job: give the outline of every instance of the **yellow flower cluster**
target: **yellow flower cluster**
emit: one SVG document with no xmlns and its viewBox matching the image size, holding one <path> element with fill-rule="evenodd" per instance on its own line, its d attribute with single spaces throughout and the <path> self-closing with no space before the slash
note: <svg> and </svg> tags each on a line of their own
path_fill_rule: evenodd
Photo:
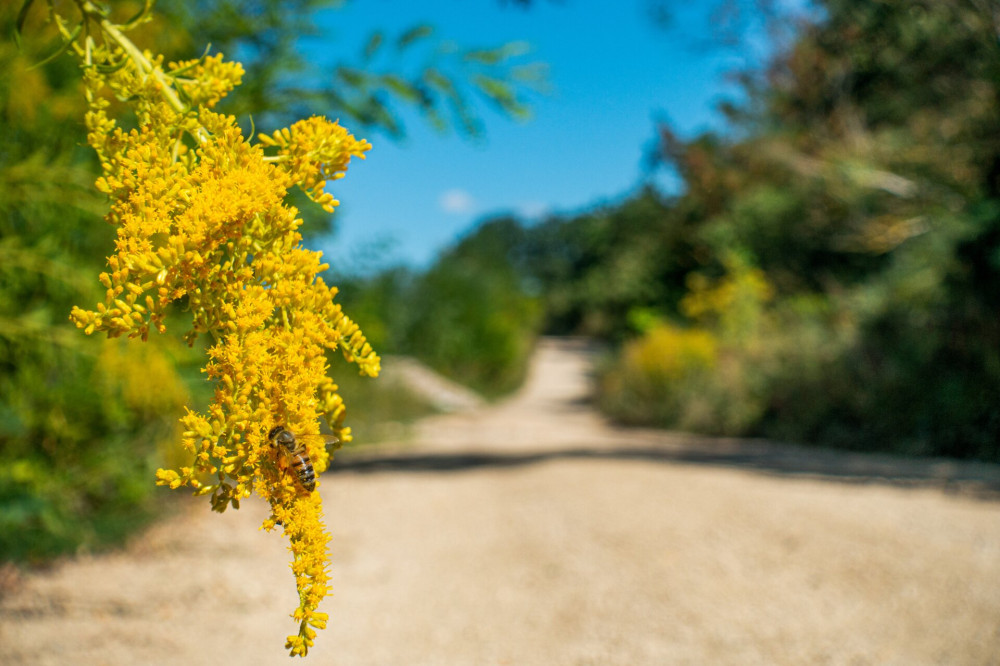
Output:
<svg viewBox="0 0 1000 666">
<path fill-rule="evenodd" d="M 724 257 L 725 274 L 718 279 L 711 279 L 700 273 L 691 274 L 687 280 L 688 292 L 681 301 L 680 308 L 685 315 L 703 325 L 709 325 L 722 334 L 730 342 L 751 340 L 758 331 L 765 315 L 765 306 L 773 298 L 774 288 L 760 269 L 754 267 L 743 258 L 735 254 Z"/>
<path fill-rule="evenodd" d="M 698 329 L 682 329 L 667 323 L 661 323 L 653 327 L 642 336 L 626 345 L 623 356 L 623 371 L 637 383 L 642 384 L 650 391 L 689 379 L 693 375 L 711 369 L 718 361 L 718 343 L 711 333 Z"/>
<path fill-rule="evenodd" d="M 343 426 L 344 405 L 328 372 L 328 351 L 338 351 L 368 376 L 378 375 L 380 361 L 358 328 L 333 300 L 337 291 L 318 276 L 328 268 L 318 253 L 302 248 L 298 212 L 283 201 L 291 187 L 298 186 L 328 211 L 337 203 L 325 190 L 326 180 L 341 178 L 352 156 L 361 157 L 371 146 L 325 118 L 310 118 L 251 144 L 233 118 L 211 111 L 213 105 L 240 82 L 243 68 L 218 56 L 164 66 L 159 58 L 140 52 L 112 29 L 106 46 L 78 46 L 90 108 L 87 118 L 89 141 L 101 158 L 103 174 L 96 185 L 111 198 L 108 220 L 118 228 L 115 252 L 108 259 L 109 271 L 99 275 L 107 296 L 93 311 L 75 307 L 70 318 L 86 332 L 147 339 L 151 328 L 164 333 L 168 313 L 180 306 L 192 315 L 188 343 L 205 333 L 211 340 L 205 372 L 215 385 L 214 400 L 205 413 L 190 411 L 183 418 L 183 445 L 191 463 L 176 470 L 158 470 L 158 483 L 173 488 L 188 486 L 211 498 L 212 507 L 219 512 L 256 492 L 271 505 L 272 515 L 262 527 L 270 531 L 280 524 L 288 541 L 300 602 L 293 614 L 300 630 L 286 642 L 291 654 L 304 656 L 328 617 L 316 609 L 327 593 L 328 541 L 319 493 L 305 490 L 292 468 L 291 456 L 268 440 L 267 433 L 278 424 L 297 434 L 317 433 L 322 418 L 342 441 L 350 441 L 350 429 Z M 136 116 L 136 128 L 127 131 L 108 115 L 108 93 L 131 104 Z M 327 468 L 330 453 L 313 439 L 300 438 L 317 473 Z"/>
</svg>

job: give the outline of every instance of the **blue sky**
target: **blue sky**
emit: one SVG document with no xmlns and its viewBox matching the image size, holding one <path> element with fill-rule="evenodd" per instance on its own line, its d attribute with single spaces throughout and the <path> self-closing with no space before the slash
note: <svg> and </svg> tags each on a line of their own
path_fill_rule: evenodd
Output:
<svg viewBox="0 0 1000 666">
<path fill-rule="evenodd" d="M 422 2 L 367 0 L 321 16 L 339 50 L 355 53 L 373 28 L 385 28 L 390 34 L 424 21 L 435 26 L 438 36 L 451 38 L 463 46 L 492 46 L 523 39 L 533 46 L 526 60 L 548 63 L 551 92 L 530 97 L 534 117 L 526 123 L 514 122 L 481 105 L 486 130 L 484 139 L 471 142 L 452 133 L 442 136 L 416 119 L 407 117 L 407 139 L 401 144 L 379 135 L 366 137 L 375 145 L 365 161 L 354 160 L 345 178 L 334 185 L 333 192 L 341 200 L 336 235 L 317 243 L 337 272 L 364 272 L 399 263 L 422 267 L 482 218 L 509 212 L 536 219 L 546 214 L 575 212 L 625 196 L 644 182 L 644 154 L 653 138 L 656 118 L 665 117 L 685 136 L 722 124 L 714 106 L 735 91 L 722 75 L 743 63 L 729 55 L 694 48 L 694 42 L 707 38 L 705 17 L 690 9 L 669 32 L 655 26 L 646 12 L 647 0 L 591 0 L 535 1 L 529 10 L 491 0 L 426 0 Z M 665 188 L 677 187 L 662 173 L 656 182 Z"/>
</svg>

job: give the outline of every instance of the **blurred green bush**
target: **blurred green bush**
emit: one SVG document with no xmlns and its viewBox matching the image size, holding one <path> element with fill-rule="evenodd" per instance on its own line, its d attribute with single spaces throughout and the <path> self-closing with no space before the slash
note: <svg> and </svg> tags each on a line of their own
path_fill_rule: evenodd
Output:
<svg viewBox="0 0 1000 666">
<path fill-rule="evenodd" d="M 104 297 L 96 276 L 113 241 L 113 229 L 101 222 L 103 199 L 92 187 L 95 163 L 81 143 L 83 106 L 78 87 L 78 71 L 72 60 L 57 60 L 44 67 L 30 67 L 54 49 L 53 41 L 27 39 L 20 49 L 9 40 L 0 41 L 0 123 L 5 129 L 0 159 L 0 560 L 38 560 L 66 551 L 94 548 L 119 539 L 154 514 L 151 477 L 162 444 L 176 434 L 176 421 L 191 393 L 182 375 L 192 352 L 155 339 L 148 345 L 131 346 L 117 340 L 85 340 L 67 321 L 72 304 L 96 302 Z M 0 7 L 0 30 L 10 35 L 17 6 Z M 43 36 L 42 25 L 32 25 Z"/>
<path fill-rule="evenodd" d="M 685 276 L 688 293 L 674 306 L 665 300 L 659 306 L 667 318 L 710 332 L 719 347 L 715 371 L 681 376 L 630 407 L 629 420 L 719 433 L 759 435 L 861 449 L 1000 460 L 1000 128 L 1000 60 L 994 16 L 984 6 L 950 0 L 899 4 L 828 0 L 817 23 L 803 27 L 796 41 L 761 72 L 744 76 L 751 103 L 731 115 L 738 130 L 729 141 L 707 135 L 685 143 L 663 127 L 661 156 L 678 170 L 687 186 L 671 214 L 689 221 L 688 248 L 701 267 Z M 602 401 L 619 416 L 625 388 L 640 380 L 646 370 L 631 360 L 636 350 L 666 345 L 655 328 L 627 345 L 604 377 Z M 687 344 L 679 338 L 663 356 L 683 358 Z"/>
<path fill-rule="evenodd" d="M 387 441 L 405 441 L 410 435 L 409 426 L 418 419 L 438 412 L 431 399 L 402 382 L 387 381 L 387 377 L 372 378 L 350 372 L 337 375 L 336 380 L 341 395 L 349 396 L 351 400 L 347 407 L 346 420 L 350 425 L 353 439 L 347 446 L 359 446 Z"/>
<path fill-rule="evenodd" d="M 499 219 L 484 224 L 439 257 L 433 266 L 423 273 L 394 268 L 369 278 L 341 279 L 343 300 L 358 321 L 385 352 L 412 355 L 444 375 L 468 386 L 489 399 L 504 395 L 521 384 L 541 323 L 542 311 L 538 298 L 530 293 L 530 287 L 516 269 L 510 254 L 521 244 L 523 231 L 513 220 Z"/>
<path fill-rule="evenodd" d="M 746 433 L 760 418 L 764 408 L 760 369 L 763 355 L 775 348 L 775 341 L 767 334 L 764 309 L 772 295 L 772 288 L 762 273 L 734 255 L 725 260 L 726 274 L 714 281 L 699 273 L 690 273 L 687 281 L 690 290 L 679 305 L 696 327 L 682 328 L 668 321 L 655 321 L 639 332 L 600 373 L 599 402 L 609 414 L 624 422 L 636 424 L 649 424 L 713 434 Z"/>
</svg>

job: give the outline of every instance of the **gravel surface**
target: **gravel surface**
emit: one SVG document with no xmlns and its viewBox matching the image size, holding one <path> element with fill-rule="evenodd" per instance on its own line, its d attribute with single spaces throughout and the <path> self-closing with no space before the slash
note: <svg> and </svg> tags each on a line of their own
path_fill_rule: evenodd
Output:
<svg viewBox="0 0 1000 666">
<path fill-rule="evenodd" d="M 414 441 L 340 453 L 333 469 L 319 482 L 333 539 L 333 595 L 320 607 L 331 615 L 306 663 L 351 665 L 466 664 L 1000 664 L 1000 467 L 819 451 L 759 441 L 712 439 L 607 426 L 586 403 L 590 349 L 578 340 L 544 340 L 525 388 L 507 403 L 421 421 Z M 241 511 L 213 515 L 206 502 L 189 499 L 177 513 L 113 554 L 67 560 L 48 570 L 10 577 L 0 602 L 0 664 L 286 664 L 284 645 L 296 599 L 283 538 L 257 530 L 266 513 L 261 503 L 247 503 Z"/>
</svg>

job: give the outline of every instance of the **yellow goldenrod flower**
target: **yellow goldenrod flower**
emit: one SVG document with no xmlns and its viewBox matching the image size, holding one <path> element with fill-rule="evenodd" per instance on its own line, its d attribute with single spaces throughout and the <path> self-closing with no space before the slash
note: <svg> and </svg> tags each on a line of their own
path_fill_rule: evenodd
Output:
<svg viewBox="0 0 1000 666">
<path fill-rule="evenodd" d="M 214 400 L 205 412 L 188 411 L 183 418 L 183 448 L 190 462 L 178 469 L 158 469 L 156 483 L 173 488 L 190 486 L 196 494 L 209 496 L 213 510 L 222 511 L 255 492 L 269 503 L 273 514 L 262 527 L 270 531 L 280 525 L 288 539 L 300 604 L 292 614 L 300 629 L 286 643 L 292 655 L 304 656 L 328 617 L 316 610 L 328 591 L 328 533 L 323 529 L 321 495 L 304 487 L 292 468 L 303 459 L 292 460 L 268 439 L 268 432 L 279 424 L 298 434 L 316 433 L 323 418 L 341 441 L 350 441 L 350 430 L 343 426 L 344 404 L 328 374 L 327 352 L 338 351 L 365 375 L 377 376 L 381 362 L 357 326 L 334 301 L 337 291 L 318 276 L 327 268 L 319 254 L 302 247 L 298 212 L 284 202 L 289 189 L 296 185 L 328 212 L 338 203 L 325 189 L 328 182 L 342 177 L 352 157 L 362 157 L 371 146 L 325 118 L 312 117 L 250 144 L 233 118 L 210 110 L 242 80 L 243 68 L 219 55 L 164 66 L 161 58 L 138 50 L 107 20 L 87 13 L 88 19 L 99 23 L 105 41 L 72 44 L 84 67 L 88 140 L 100 158 L 103 173 L 95 185 L 110 198 L 108 221 L 117 227 L 116 247 L 99 279 L 106 290 L 105 300 L 92 310 L 75 307 L 70 318 L 86 332 L 146 339 L 151 331 L 166 332 L 166 314 L 180 303 L 191 315 L 188 344 L 203 334 L 211 339 L 205 373 L 215 386 Z M 135 114 L 135 129 L 125 130 L 107 113 L 109 95 L 128 102 Z M 301 437 L 302 451 L 319 473 L 327 467 L 330 453 L 317 440 Z"/>
</svg>

